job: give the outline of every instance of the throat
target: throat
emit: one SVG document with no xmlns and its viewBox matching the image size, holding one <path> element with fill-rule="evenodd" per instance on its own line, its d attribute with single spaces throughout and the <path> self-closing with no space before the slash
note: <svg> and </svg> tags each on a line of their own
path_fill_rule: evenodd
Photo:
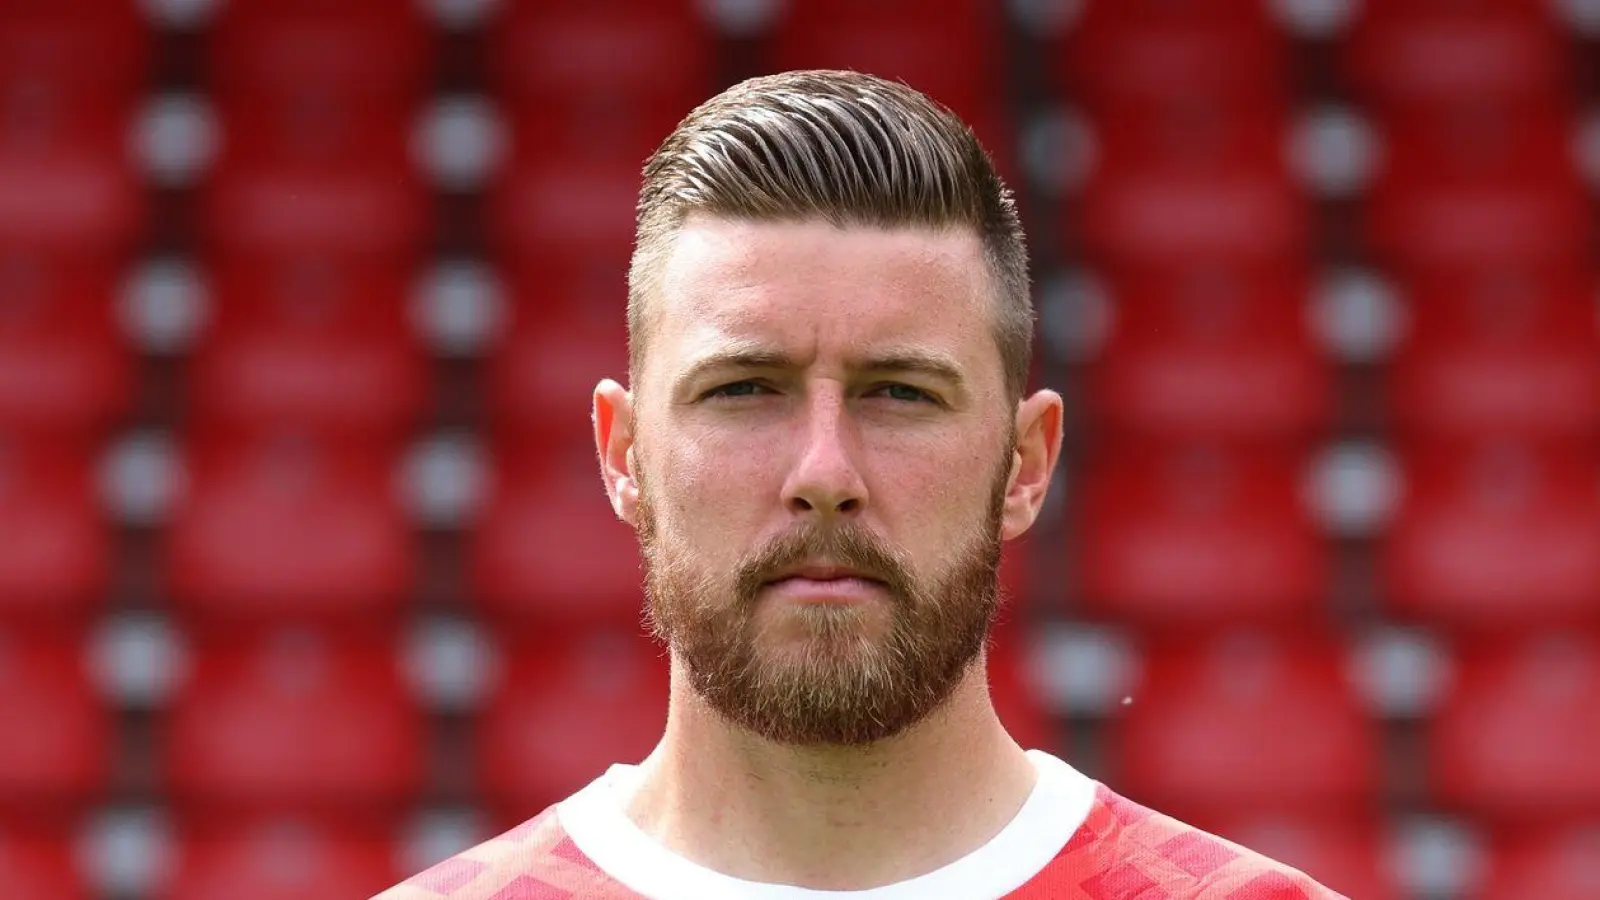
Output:
<svg viewBox="0 0 1600 900">
<path fill-rule="evenodd" d="M 677 715 L 669 724 L 665 740 L 641 769 L 638 787 L 625 806 L 630 820 L 666 850 L 717 873 L 742 880 L 838 891 L 871 889 L 921 876 L 954 862 L 987 843 L 1010 822 L 1032 791 L 1037 775 L 1032 763 L 995 721 L 984 689 L 970 711 L 964 689 L 937 715 L 904 734 L 868 747 L 804 749 L 777 745 L 731 729 L 710 716 Z"/>
</svg>

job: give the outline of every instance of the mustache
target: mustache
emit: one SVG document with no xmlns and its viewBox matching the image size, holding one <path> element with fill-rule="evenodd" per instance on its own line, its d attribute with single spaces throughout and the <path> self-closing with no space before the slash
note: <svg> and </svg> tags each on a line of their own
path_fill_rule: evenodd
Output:
<svg viewBox="0 0 1600 900">
<path fill-rule="evenodd" d="M 761 587 L 785 569 L 818 560 L 855 569 L 883 583 L 890 594 L 900 602 L 905 602 L 912 596 L 914 584 L 908 562 L 861 525 L 854 523 L 832 526 L 804 523 L 767 541 L 738 565 L 735 574 L 736 595 L 746 604 L 753 602 Z"/>
</svg>

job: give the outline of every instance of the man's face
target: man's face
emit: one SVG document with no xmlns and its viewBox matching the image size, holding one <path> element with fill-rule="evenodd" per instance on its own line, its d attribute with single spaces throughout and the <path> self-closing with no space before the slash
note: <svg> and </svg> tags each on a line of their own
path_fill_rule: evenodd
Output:
<svg viewBox="0 0 1600 900">
<path fill-rule="evenodd" d="M 1003 512 L 1013 469 L 1017 407 L 1006 397 L 1001 359 L 992 334 L 992 287 L 977 235 L 963 231 L 838 229 L 823 223 L 750 223 L 700 217 L 686 223 L 663 265 L 645 361 L 635 386 L 631 467 L 639 491 L 635 523 L 645 555 L 650 618 L 702 698 L 729 720 L 769 739 L 792 744 L 863 744 L 897 734 L 941 705 L 979 655 L 995 610 Z"/>
</svg>

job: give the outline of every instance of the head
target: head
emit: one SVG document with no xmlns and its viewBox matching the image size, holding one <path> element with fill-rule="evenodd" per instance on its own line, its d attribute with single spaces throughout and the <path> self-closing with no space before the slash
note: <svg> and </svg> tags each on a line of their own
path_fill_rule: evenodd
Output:
<svg viewBox="0 0 1600 900">
<path fill-rule="evenodd" d="M 771 740 L 802 745 L 859 745 L 888 738 L 927 718 L 979 664 L 998 604 L 1000 545 L 1026 531 L 1038 514 L 1061 446 L 1061 402 L 1048 390 L 1025 396 L 1033 325 L 1024 242 L 1013 201 L 971 131 L 949 112 L 902 85 L 848 72 L 802 72 L 749 80 L 706 102 L 686 118 L 647 163 L 638 212 L 638 239 L 629 277 L 630 391 L 608 380 L 596 389 L 594 416 L 603 474 L 615 511 L 638 530 L 645 560 L 649 619 L 696 694 L 728 721 Z"/>
</svg>

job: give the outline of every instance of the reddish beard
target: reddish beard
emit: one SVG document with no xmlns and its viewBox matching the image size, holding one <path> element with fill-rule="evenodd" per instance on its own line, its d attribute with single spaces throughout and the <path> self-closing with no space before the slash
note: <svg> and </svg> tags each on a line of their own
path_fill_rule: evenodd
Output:
<svg viewBox="0 0 1600 900">
<path fill-rule="evenodd" d="M 1012 454 L 1009 441 L 983 516 L 937 577 L 917 578 L 904 554 L 891 549 L 856 521 L 825 527 L 809 521 L 757 547 L 725 574 L 706 573 L 695 566 L 694 553 L 660 534 L 651 492 L 640 479 L 639 536 L 645 565 L 648 619 L 656 636 L 671 648 L 700 698 L 729 722 L 772 741 L 799 746 L 860 746 L 892 737 L 926 718 L 947 700 L 983 650 L 999 606 L 1000 523 Z M 816 558 L 864 572 L 880 582 L 890 605 L 891 625 L 882 634 L 870 634 L 865 611 L 849 606 L 805 610 L 806 644 L 800 653 L 764 654 L 756 611 L 763 586 L 784 569 Z"/>
</svg>

